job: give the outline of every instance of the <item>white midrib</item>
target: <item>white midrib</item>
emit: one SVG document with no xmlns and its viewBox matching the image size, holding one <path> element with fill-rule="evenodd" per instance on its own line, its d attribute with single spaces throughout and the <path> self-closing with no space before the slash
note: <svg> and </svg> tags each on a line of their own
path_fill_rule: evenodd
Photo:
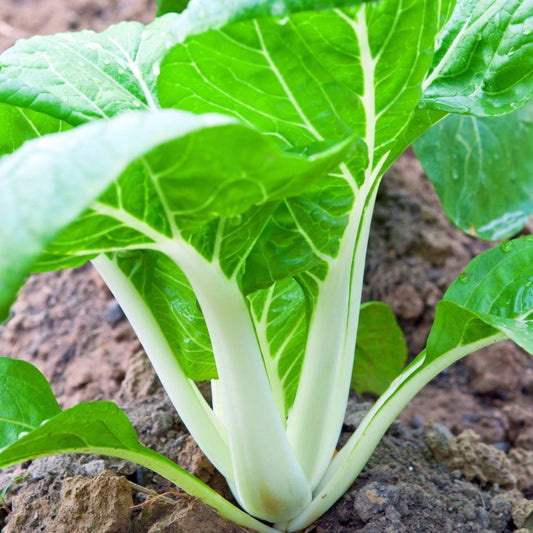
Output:
<svg viewBox="0 0 533 533">
<path fill-rule="evenodd" d="M 170 399 L 186 425 L 206 454 L 221 472 L 231 478 L 233 469 L 225 429 L 219 422 L 212 410 L 201 396 L 195 384 L 184 373 L 150 309 L 126 276 L 115 263 L 103 254 L 92 261 L 98 271 L 119 302 L 136 332 L 162 383 Z"/>
<path fill-rule="evenodd" d="M 377 60 L 371 54 L 365 17 L 367 6 L 362 6 L 355 21 L 338 9 L 336 13 L 351 26 L 358 40 L 364 79 L 364 93 L 361 97 L 365 110 L 365 139 L 368 151 L 368 164 L 363 185 L 356 193 L 348 224 L 337 257 L 329 262 L 329 271 L 324 281 L 320 282 L 320 291 L 311 323 L 300 382 L 291 414 L 288 421 L 288 432 L 291 443 L 302 465 L 312 487 L 318 483 L 333 453 L 343 420 L 349 388 L 360 302 L 364 260 L 369 225 L 373 205 L 367 206 L 370 194 L 388 154 L 384 155 L 374 169 L 375 130 L 377 118 L 375 104 L 375 73 Z M 324 332 L 324 326 L 330 323 L 333 308 L 338 315 L 333 336 L 331 328 Z M 346 165 L 341 165 L 342 175 L 348 183 L 354 183 L 354 179 Z M 322 384 L 318 393 L 315 385 L 318 381 Z M 356 242 L 362 250 L 355 250 Z M 333 355 L 326 359 L 324 353 Z M 357 242 L 359 234 L 361 242 Z"/>
<path fill-rule="evenodd" d="M 153 98 L 152 94 L 147 85 L 140 71 L 138 66 L 132 59 L 128 53 L 119 42 L 114 39 L 110 38 L 110 41 L 113 42 L 122 53 L 127 62 L 128 66 L 133 74 L 145 96 L 148 106 L 152 109 L 159 109 Z"/>
</svg>

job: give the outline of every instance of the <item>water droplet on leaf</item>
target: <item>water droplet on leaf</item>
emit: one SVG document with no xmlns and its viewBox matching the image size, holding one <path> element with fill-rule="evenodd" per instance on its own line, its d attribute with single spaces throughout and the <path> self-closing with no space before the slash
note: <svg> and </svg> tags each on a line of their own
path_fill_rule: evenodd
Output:
<svg viewBox="0 0 533 533">
<path fill-rule="evenodd" d="M 458 279 L 459 279 L 460 282 L 464 284 L 468 283 L 470 280 L 469 275 L 466 273 L 464 272 L 460 274 Z"/>
<path fill-rule="evenodd" d="M 507 241 L 501 244 L 501 250 L 505 253 L 507 253 L 511 251 L 513 247 L 513 242 L 511 241 Z"/>
</svg>

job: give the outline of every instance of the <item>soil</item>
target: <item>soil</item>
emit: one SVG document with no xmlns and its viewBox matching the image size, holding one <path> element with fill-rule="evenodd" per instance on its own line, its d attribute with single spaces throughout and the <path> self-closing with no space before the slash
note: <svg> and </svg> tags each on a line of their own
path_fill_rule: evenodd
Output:
<svg viewBox="0 0 533 533">
<path fill-rule="evenodd" d="M 307 531 L 316 533 L 489 532 L 533 531 L 533 411 L 533 363 L 525 353 L 512 344 L 503 343 L 468 357 L 435 379 L 412 402 L 393 425 L 358 479 L 342 499 Z M 168 400 L 117 303 L 88 264 L 78 269 L 31 276 L 15 305 L 13 318 L 0 329 L 0 354 L 31 361 L 47 376 L 62 406 L 68 407 L 81 401 L 102 399 L 115 400 L 124 408 L 139 433 L 140 441 L 178 462 L 227 497 L 232 498 L 224 481 L 194 444 Z M 213 510 L 182 493 L 155 474 L 127 462 L 94 456 L 65 456 L 35 460 L 0 472 L 0 491 L 7 486 L 4 509 L 0 509 L 0 527 L 7 533 L 43 531 L 63 533 L 92 532 L 186 533 L 235 532 L 243 530 L 222 520 Z M 388 174 L 379 196 L 370 242 L 364 293 L 365 300 L 383 300 L 392 306 L 407 337 L 411 357 L 423 347 L 433 318 L 434 308 L 444 291 L 472 257 L 489 246 L 454 229 L 446 219 L 435 194 L 412 153 L 407 151 Z M 87 28 L 99 30 L 116 21 L 128 19 L 150 21 L 154 10 L 151 0 L 3 0 L 0 6 L 0 51 L 8 47 L 16 39 L 34 34 Z M 340 443 L 344 442 L 357 425 L 371 398 L 351 397 Z"/>
</svg>

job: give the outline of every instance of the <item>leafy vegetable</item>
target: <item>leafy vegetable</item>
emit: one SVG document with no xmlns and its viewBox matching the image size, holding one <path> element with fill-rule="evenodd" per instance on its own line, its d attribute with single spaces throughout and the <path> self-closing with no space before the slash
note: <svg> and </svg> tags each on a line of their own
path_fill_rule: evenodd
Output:
<svg viewBox="0 0 533 533">
<path fill-rule="evenodd" d="M 95 402 L 47 415 L 25 400 L 21 414 L 6 406 L 0 465 L 51 453 L 96 451 L 134 460 L 157 471 L 241 525 L 261 531 L 294 531 L 303 529 L 334 503 L 354 480 L 389 424 L 414 394 L 438 372 L 472 350 L 508 337 L 530 350 L 532 305 L 530 290 L 531 239 L 518 240 L 486 253 L 470 265 L 439 306 L 428 346 L 402 373 L 406 347 L 389 309 L 378 303 L 361 306 L 361 289 L 370 224 L 377 191 L 386 168 L 417 137 L 451 112 L 484 116 L 501 115 L 523 106 L 532 95 L 530 30 L 533 12 L 528 2 L 427 0 L 325 1 L 192 0 L 181 13 L 167 13 L 147 26 L 126 22 L 102 31 L 29 38 L 0 55 L 0 264 L 0 309 L 5 315 L 27 272 L 76 266 L 91 259 L 125 311 L 179 414 L 204 452 L 226 478 L 245 515 L 168 460 L 141 446 L 125 417 L 111 404 Z M 528 211 L 528 200 L 517 203 L 518 191 L 528 189 L 526 172 L 530 159 L 516 166 L 516 186 L 486 214 L 472 205 L 484 194 L 463 195 L 461 190 L 484 191 L 485 184 L 474 181 L 470 166 L 493 160 L 494 142 L 486 140 L 493 118 L 449 117 L 419 142 L 423 161 L 435 150 L 442 161 L 452 158 L 444 149 L 429 148 L 444 137 L 457 151 L 448 171 L 426 162 L 446 205 L 476 214 L 470 222 L 479 230 L 499 218 L 488 236 L 512 234 L 510 210 Z M 334 457 L 351 383 L 358 389 L 383 393 L 346 446 Z M 476 162 L 452 143 L 470 144 L 468 126 L 489 129 L 478 141 Z M 194 381 L 212 379 L 213 404 L 206 403 Z M 30 370 L 28 378 L 47 399 L 52 394 L 40 375 Z M 517 127 L 500 129 L 516 136 L 499 142 L 498 150 L 516 143 Z M 17 362 L 0 368 L 10 377 L 20 371 Z M 527 109 L 504 120 L 524 122 Z M 22 420 L 30 431 L 22 438 L 16 430 Z M 248 515 L 275 524 L 273 529 Z"/>
<path fill-rule="evenodd" d="M 496 240 L 510 237 L 521 230 L 533 212 L 533 159 L 529 153 L 533 131 L 533 105 L 530 103 L 523 108 L 507 116 L 494 118 L 482 118 L 451 115 L 437 124 L 415 143 L 416 153 L 429 177 L 433 182 L 445 209 L 454 224 L 467 233 L 488 240 Z M 512 183 L 512 188 L 506 185 Z"/>
<path fill-rule="evenodd" d="M 424 84 L 424 93 L 421 106 L 456 113 L 484 116 L 502 115 L 518 109 L 533 97 L 532 45 L 532 0 L 463 0 L 458 2 L 450 19 L 439 36 L 433 65 Z"/>
</svg>

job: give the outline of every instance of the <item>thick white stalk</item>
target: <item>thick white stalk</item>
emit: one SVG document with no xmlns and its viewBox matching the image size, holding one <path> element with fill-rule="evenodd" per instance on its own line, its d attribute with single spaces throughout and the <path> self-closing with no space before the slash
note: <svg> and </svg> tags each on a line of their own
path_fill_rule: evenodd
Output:
<svg viewBox="0 0 533 533">
<path fill-rule="evenodd" d="M 273 398 L 249 310 L 236 282 L 227 278 L 215 263 L 208 262 L 193 248 L 182 242 L 169 241 L 161 250 L 175 261 L 186 275 L 197 297 L 208 327 L 218 372 L 225 421 L 233 465 L 233 480 L 236 498 L 250 514 L 272 522 L 287 520 L 299 513 L 311 501 L 311 490 L 290 446 Z"/>
<path fill-rule="evenodd" d="M 224 411 L 221 391 L 220 387 L 220 383 L 218 379 L 212 379 L 211 384 L 212 408 L 216 416 L 220 419 L 221 423 L 225 425 Z"/>
<path fill-rule="evenodd" d="M 233 470 L 229 448 L 226 438 L 224 428 L 201 395 L 193 382 L 187 378 L 158 324 L 147 305 L 128 279 L 114 263 L 103 254 L 92 261 L 92 262 L 121 306 L 137 335 L 157 374 L 170 399 L 186 426 L 208 458 L 224 476 L 231 478 Z"/>
<path fill-rule="evenodd" d="M 346 444 L 333 460 L 319 485 L 311 503 L 300 515 L 282 526 L 288 531 L 298 531 L 305 528 L 322 515 L 345 493 L 361 471 L 388 428 L 413 397 L 433 378 L 456 361 L 469 354 L 484 347 L 506 339 L 506 335 L 501 332 L 480 341 L 456 348 L 440 356 L 430 363 L 425 363 L 426 355 L 424 351 L 396 378 L 363 419 L 355 432 Z"/>
<path fill-rule="evenodd" d="M 357 194 L 356 200 L 337 258 L 331 261 L 326 279 L 320 286 L 310 326 L 305 356 L 296 398 L 288 420 L 288 434 L 291 445 L 306 475 L 312 489 L 318 484 L 334 453 L 343 422 L 349 392 L 355 347 L 368 235 L 377 187 L 377 179 L 371 178 Z"/>
</svg>

